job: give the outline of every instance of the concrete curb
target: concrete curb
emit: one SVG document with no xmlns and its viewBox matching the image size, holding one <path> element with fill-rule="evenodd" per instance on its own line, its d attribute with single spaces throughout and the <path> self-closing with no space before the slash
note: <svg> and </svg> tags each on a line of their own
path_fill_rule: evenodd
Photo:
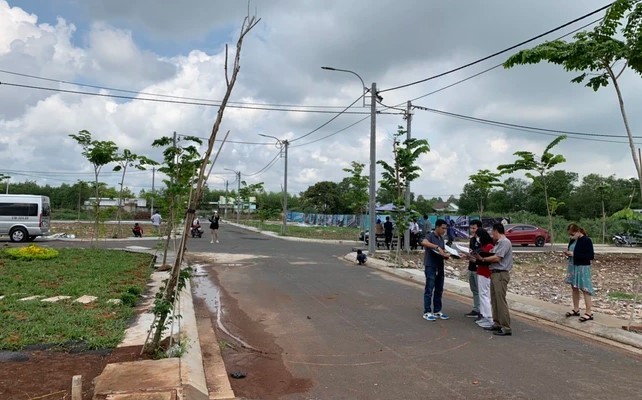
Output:
<svg viewBox="0 0 642 400">
<path fill-rule="evenodd" d="M 642 355 L 642 335 L 620 329 L 625 322 L 616 318 L 607 316 L 597 316 L 595 320 L 588 323 L 581 323 L 574 318 L 572 319 L 565 318 L 564 313 L 567 307 L 524 296 L 508 293 L 507 298 L 511 310 L 549 322 L 573 333 L 591 337 L 605 339 L 615 343 L 628 350 Z M 368 267 L 420 284 L 425 286 L 425 278 L 423 270 L 404 268 L 396 268 L 391 264 L 381 260 L 369 258 L 367 262 Z M 445 277 L 444 289 L 452 293 L 468 298 L 472 298 L 468 284 L 469 283 Z M 350 253 L 343 257 L 349 261 L 356 263 L 356 253 Z"/>
<path fill-rule="evenodd" d="M 185 351 L 180 358 L 171 358 L 108 364 L 103 371 L 96 379 L 94 399 L 105 399 L 115 395 L 120 399 L 139 399 L 139 395 L 146 393 L 155 393 L 162 394 L 173 393 L 178 399 L 193 400 L 209 400 L 209 394 L 205 374 L 190 281 L 186 281 L 186 286 L 180 294 L 178 309 L 181 318 L 174 322 L 173 332 L 180 337 L 190 338 Z M 127 328 L 123 342 L 119 346 L 143 345 L 149 329 L 154 318 L 151 309 L 153 305 L 153 298 L 149 298 L 140 305 L 144 311 L 138 315 L 135 322 Z M 169 273 L 153 272 L 151 278 L 151 284 L 152 290 L 157 290 Z M 125 250 L 150 253 L 156 253 L 138 248 Z M 167 259 L 171 261 L 172 256 Z"/>
</svg>

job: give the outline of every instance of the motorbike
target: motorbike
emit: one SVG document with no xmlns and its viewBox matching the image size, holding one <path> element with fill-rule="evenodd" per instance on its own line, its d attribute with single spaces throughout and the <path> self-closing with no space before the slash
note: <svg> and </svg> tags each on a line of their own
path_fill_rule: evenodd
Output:
<svg viewBox="0 0 642 400">
<path fill-rule="evenodd" d="M 623 234 L 614 234 L 612 240 L 616 247 L 629 246 L 630 248 L 633 244 L 627 235 Z"/>
<path fill-rule="evenodd" d="M 200 225 L 193 225 L 191 228 L 191 234 L 192 238 L 201 238 L 204 232 Z"/>
</svg>

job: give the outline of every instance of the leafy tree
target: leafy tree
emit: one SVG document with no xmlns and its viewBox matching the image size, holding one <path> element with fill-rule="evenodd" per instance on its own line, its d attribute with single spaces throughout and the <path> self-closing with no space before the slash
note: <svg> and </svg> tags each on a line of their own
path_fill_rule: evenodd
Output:
<svg viewBox="0 0 642 400">
<path fill-rule="evenodd" d="M 483 169 L 472 175 L 469 178 L 474 188 L 477 189 L 478 195 L 479 215 L 481 219 L 484 211 L 484 204 L 488 201 L 488 196 L 491 190 L 496 187 L 501 187 L 504 185 L 499 181 L 500 174 L 491 171 L 487 169 Z"/>
<path fill-rule="evenodd" d="M 427 140 L 423 139 L 410 138 L 401 143 L 399 139 L 407 133 L 400 125 L 394 136 L 393 147 L 393 165 L 382 160 L 376 161 L 383 167 L 382 179 L 380 182 L 381 187 L 394 194 L 394 204 L 397 208 L 396 222 L 398 232 L 405 232 L 413 215 L 412 211 L 405 208 L 405 192 L 408 188 L 410 183 L 419 177 L 421 169 L 416 162 L 421 155 L 429 152 L 430 150 Z M 397 260 L 399 253 L 400 246 L 397 242 Z M 406 250 L 409 252 L 409 245 Z M 398 243 L 400 239 L 398 234 Z M 407 239 L 406 243 L 410 243 Z"/>
<path fill-rule="evenodd" d="M 363 218 L 369 202 L 369 195 L 368 191 L 369 185 L 369 175 L 363 175 L 365 164 L 354 161 L 351 162 L 351 168 L 346 168 L 342 169 L 350 175 L 346 178 L 348 186 L 347 189 L 344 193 L 344 198 L 349 209 L 356 214 L 360 215 L 361 225 L 362 231 L 364 228 L 365 218 Z"/>
<path fill-rule="evenodd" d="M 112 170 L 117 172 L 122 171 L 120 183 L 120 190 L 118 196 L 117 219 L 118 223 L 117 227 L 120 236 L 121 230 L 121 219 L 122 205 L 124 190 L 124 181 L 126 172 L 128 167 L 135 168 L 139 170 L 146 170 L 145 165 L 158 165 L 157 162 L 146 157 L 133 153 L 128 149 L 124 149 L 123 151 L 115 156 L 114 160 L 117 164 Z"/>
<path fill-rule="evenodd" d="M 168 211 L 169 215 L 167 227 L 167 237 L 164 248 L 163 266 L 166 262 L 170 239 L 170 234 L 174 228 L 177 217 L 177 211 L 182 203 L 181 199 L 185 200 L 193 187 L 196 170 L 202 162 L 198 150 L 197 146 L 202 144 L 201 138 L 190 136 L 169 137 L 165 136 L 153 141 L 152 147 L 164 147 L 163 154 L 164 162 L 157 171 L 165 174 L 168 178 L 163 180 L 166 186 L 165 194 L 169 207 Z"/>
<path fill-rule="evenodd" d="M 481 193 L 480 188 L 469 182 L 465 184 L 460 195 L 459 202 L 459 211 L 463 214 L 471 214 L 477 211 L 479 206 L 479 202 L 478 200 L 482 197 Z"/>
<path fill-rule="evenodd" d="M 536 64 L 545 61 L 560 65 L 566 70 L 580 73 L 571 82 L 580 83 L 587 81 L 585 85 L 595 91 L 612 84 L 616 93 L 631 152 L 639 182 L 640 193 L 642 197 L 642 171 L 632 132 L 630 127 L 620 86 L 619 79 L 624 71 L 630 68 L 638 75 L 642 75 L 642 3 L 637 0 L 615 0 L 608 9 L 602 22 L 590 31 L 583 31 L 576 34 L 572 42 L 558 40 L 541 44 L 531 49 L 523 50 L 510 57 L 504 64 L 504 68 L 511 68 L 517 65 Z M 616 70 L 616 65 L 622 65 L 621 70 Z"/>
<path fill-rule="evenodd" d="M 93 140 L 90 132 L 86 130 L 82 130 L 77 134 L 69 134 L 83 149 L 82 154 L 92 164 L 94 171 L 95 205 L 94 203 L 95 226 L 94 236 L 95 234 L 97 239 L 99 224 L 99 208 L 100 204 L 99 175 L 102 167 L 114 161 L 116 156 L 117 148 L 116 144 L 112 141 L 103 141 Z"/>
<path fill-rule="evenodd" d="M 563 155 L 559 154 L 555 155 L 550 152 L 553 147 L 567 137 L 563 135 L 556 138 L 547 146 L 539 159 L 531 152 L 521 151 L 516 152 L 513 154 L 519 157 L 513 164 L 505 164 L 498 166 L 498 169 L 504 173 L 513 173 L 519 171 L 526 171 L 525 175 L 531 179 L 534 184 L 540 185 L 543 189 L 549 225 L 548 226 L 551 237 L 551 243 L 554 243 L 554 237 L 551 205 L 549 201 L 547 173 L 557 165 L 566 161 Z"/>
<path fill-rule="evenodd" d="M 511 212 L 524 211 L 527 209 L 526 205 L 528 201 L 529 197 L 530 184 L 521 178 L 510 177 L 504 180 L 502 190 L 494 190 L 489 193 L 487 209 L 504 215 Z M 460 210 L 462 206 L 460 203 Z"/>
<path fill-rule="evenodd" d="M 578 178 L 578 174 L 573 172 L 568 172 L 563 170 L 549 171 L 545 176 L 548 192 L 548 198 L 554 197 L 557 201 L 557 205 L 556 214 L 561 215 L 568 216 L 569 210 L 567 205 L 574 190 L 574 185 Z M 547 215 L 546 206 L 545 202 L 547 201 L 545 196 L 541 177 L 536 176 L 534 182 L 530 187 L 526 210 L 543 215 Z"/>
<path fill-rule="evenodd" d="M 333 214 L 338 213 L 341 208 L 341 192 L 337 183 L 329 181 L 321 181 L 311 186 L 300 194 L 301 202 L 305 212 L 314 212 L 326 214 Z"/>
<path fill-rule="evenodd" d="M 418 195 L 414 203 L 414 209 L 419 213 L 423 215 L 428 214 L 432 212 L 432 207 L 433 203 L 422 195 Z"/>
<path fill-rule="evenodd" d="M 260 194 L 265 192 L 264 187 L 264 183 L 262 182 L 248 185 L 245 181 L 241 181 L 241 187 L 239 193 L 242 204 L 249 203 L 251 197 L 258 198 Z"/>
</svg>

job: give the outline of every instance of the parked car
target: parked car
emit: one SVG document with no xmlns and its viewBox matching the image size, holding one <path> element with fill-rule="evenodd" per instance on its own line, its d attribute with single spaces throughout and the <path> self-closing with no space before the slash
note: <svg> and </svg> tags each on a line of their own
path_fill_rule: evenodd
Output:
<svg viewBox="0 0 642 400">
<path fill-rule="evenodd" d="M 550 236 L 547 230 L 533 225 L 523 224 L 507 224 L 505 227 L 505 235 L 510 240 L 513 245 L 519 244 L 523 246 L 528 246 L 529 244 L 533 244 L 538 247 L 543 247 L 545 243 L 550 243 Z"/>
</svg>

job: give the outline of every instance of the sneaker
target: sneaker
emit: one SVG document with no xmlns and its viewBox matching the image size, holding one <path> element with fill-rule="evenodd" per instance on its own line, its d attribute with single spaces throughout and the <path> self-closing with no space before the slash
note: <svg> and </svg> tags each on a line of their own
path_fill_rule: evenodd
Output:
<svg viewBox="0 0 642 400">
<path fill-rule="evenodd" d="M 213 242 L 215 241 L 210 241 L 211 244 L 215 243 Z"/>
<path fill-rule="evenodd" d="M 449 318 L 449 316 L 448 315 L 441 312 L 437 312 L 436 314 L 435 312 L 435 317 L 436 317 L 443 320 L 448 320 Z"/>
<path fill-rule="evenodd" d="M 492 327 L 494 323 L 493 323 L 492 319 L 487 318 L 483 318 L 483 319 L 476 322 L 478 326 L 482 327 L 483 328 Z"/>
<path fill-rule="evenodd" d="M 480 316 L 479 312 L 473 310 L 473 311 L 470 312 L 465 314 L 466 317 L 472 318 L 476 318 Z"/>
<path fill-rule="evenodd" d="M 430 313 L 426 313 L 424 314 L 423 314 L 422 318 L 428 321 L 436 321 L 437 319 L 437 318 L 434 314 Z"/>
<path fill-rule="evenodd" d="M 216 240 L 216 243 L 219 243 L 219 240 Z"/>
</svg>

